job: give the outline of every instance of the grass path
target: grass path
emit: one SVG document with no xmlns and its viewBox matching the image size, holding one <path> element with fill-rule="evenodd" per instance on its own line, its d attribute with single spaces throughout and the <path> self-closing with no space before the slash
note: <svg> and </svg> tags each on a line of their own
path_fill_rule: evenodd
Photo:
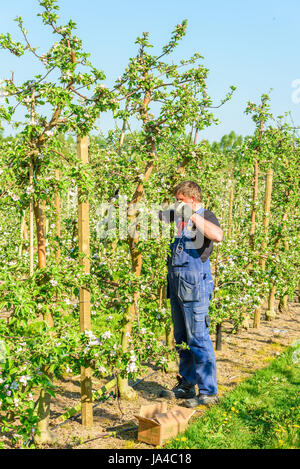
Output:
<svg viewBox="0 0 300 469">
<path fill-rule="evenodd" d="M 300 395 L 299 391 L 300 377 L 300 343 L 297 347 L 290 347 L 266 367 L 255 372 L 252 377 L 244 381 L 231 392 L 227 393 L 221 400 L 219 404 L 210 408 L 198 419 L 191 423 L 185 433 L 165 444 L 163 448 L 218 449 L 272 449 L 279 448 L 288 449 L 300 448 Z"/>
</svg>

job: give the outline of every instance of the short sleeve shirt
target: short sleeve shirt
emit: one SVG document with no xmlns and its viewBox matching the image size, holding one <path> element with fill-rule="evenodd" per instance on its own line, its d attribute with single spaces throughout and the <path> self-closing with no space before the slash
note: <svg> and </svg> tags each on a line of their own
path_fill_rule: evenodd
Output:
<svg viewBox="0 0 300 469">
<path fill-rule="evenodd" d="M 200 232 L 194 225 L 192 229 L 192 233 L 195 232 L 197 237 L 199 236 L 199 248 L 197 249 L 198 253 L 198 256 L 201 258 L 202 262 L 205 262 L 213 252 L 213 241 L 208 238 L 201 233 Z M 219 227 L 220 227 L 220 224 L 217 218 L 214 213 L 208 210 L 204 210 L 204 213 L 200 214 L 204 219 L 210 222 Z M 197 248 L 198 246 L 198 239 L 197 241 Z"/>
<path fill-rule="evenodd" d="M 177 223 L 177 234 L 174 242 L 171 246 L 171 251 L 173 251 L 179 243 L 182 236 L 189 240 L 188 247 L 187 251 L 189 256 L 189 270 L 198 270 L 199 266 L 199 263 L 205 263 L 213 251 L 213 241 L 206 237 L 195 225 L 190 219 L 188 223 L 185 223 L 180 220 Z M 214 224 L 220 227 L 220 223 L 214 213 L 208 210 L 199 209 L 197 212 L 200 216 Z M 170 258 L 167 260 L 170 262 Z"/>
</svg>

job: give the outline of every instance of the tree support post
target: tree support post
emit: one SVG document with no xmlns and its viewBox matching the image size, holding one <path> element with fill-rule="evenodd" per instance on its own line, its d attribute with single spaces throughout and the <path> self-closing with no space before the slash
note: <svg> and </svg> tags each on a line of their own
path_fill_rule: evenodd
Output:
<svg viewBox="0 0 300 469">
<path fill-rule="evenodd" d="M 216 330 L 215 345 L 215 349 L 220 351 L 221 349 L 222 351 L 222 322 L 220 322 L 216 324 Z M 214 300 L 216 297 L 216 289 L 218 286 L 218 276 L 219 256 L 219 245 L 217 245 L 216 248 L 216 257 L 215 261 L 214 278 L 214 283 L 215 285 L 213 294 Z"/>
<path fill-rule="evenodd" d="M 61 254 L 59 243 L 60 243 L 61 231 L 61 202 L 59 194 L 57 190 L 55 192 L 55 205 L 56 221 L 55 226 L 56 224 L 56 236 L 57 240 L 56 253 L 56 261 L 59 266 L 60 262 Z M 57 168 L 55 171 L 55 178 L 58 182 L 60 178 L 60 172 Z"/>
<path fill-rule="evenodd" d="M 80 264 L 83 265 L 83 272 L 89 274 L 90 272 L 90 259 L 89 261 L 90 250 L 89 237 L 90 239 L 89 224 L 89 204 L 87 194 L 82 194 L 82 192 L 78 190 L 78 231 L 79 253 L 81 255 Z M 81 401 L 82 425 L 89 428 L 93 427 L 92 387 L 92 372 L 90 367 L 81 367 Z M 79 292 L 80 310 L 80 328 L 81 332 L 91 329 L 90 298 L 90 292 L 86 287 L 81 287 Z M 88 149 L 89 141 L 88 136 L 82 137 L 78 136 L 77 143 L 77 153 L 78 157 L 83 164 L 88 164 Z"/>
<path fill-rule="evenodd" d="M 266 261 L 264 253 L 266 249 L 268 244 L 267 239 L 269 222 L 270 218 L 270 214 L 271 198 L 272 190 L 273 170 L 269 169 L 267 173 L 265 194 L 264 209 L 264 219 L 263 223 L 264 235 L 263 241 L 261 247 L 262 255 L 260 263 L 263 271 L 265 271 L 265 263 Z M 256 309 L 254 313 L 254 317 L 253 328 L 259 328 L 260 324 L 260 318 L 263 304 L 266 302 L 264 298 L 262 304 Z"/>
<path fill-rule="evenodd" d="M 30 195 L 29 208 L 29 270 L 30 278 L 33 274 L 34 270 L 34 206 L 33 197 L 34 196 Z M 33 163 L 32 156 L 30 160 L 29 175 L 29 186 L 32 187 L 33 185 Z"/>
</svg>

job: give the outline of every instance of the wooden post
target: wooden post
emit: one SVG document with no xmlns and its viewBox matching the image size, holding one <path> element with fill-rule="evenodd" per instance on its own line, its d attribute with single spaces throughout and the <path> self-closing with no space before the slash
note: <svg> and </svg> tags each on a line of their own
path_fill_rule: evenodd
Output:
<svg viewBox="0 0 300 469">
<path fill-rule="evenodd" d="M 59 242 L 61 234 L 61 219 L 60 221 L 61 213 L 61 202 L 60 197 L 57 191 L 55 191 L 55 201 L 56 221 L 56 237 L 58 238 L 57 242 L 56 251 L 56 260 L 57 264 L 60 264 L 60 259 L 61 253 L 59 245 Z M 60 172 L 57 168 L 55 171 L 55 179 L 58 180 L 60 179 Z"/>
<path fill-rule="evenodd" d="M 273 284 L 269 292 L 268 301 L 268 308 L 266 312 L 266 320 L 270 321 L 276 317 L 275 306 L 275 302 L 276 286 L 277 285 Z"/>
<path fill-rule="evenodd" d="M 264 214 L 263 227 L 264 225 L 262 247 L 261 245 L 262 256 L 260 262 L 261 268 L 265 271 L 265 255 L 264 251 L 266 250 L 267 246 L 267 239 L 269 222 L 270 216 L 270 212 L 271 198 L 272 188 L 273 170 L 269 169 L 267 173 L 266 184 L 265 195 L 264 210 Z M 265 301 L 263 301 L 260 306 L 258 306 L 254 313 L 254 317 L 253 328 L 259 328 L 260 324 L 260 318 L 262 310 L 262 307 Z"/>
<path fill-rule="evenodd" d="M 269 169 L 267 174 L 266 185 L 265 197 L 264 210 L 264 219 L 263 223 L 264 229 L 264 235 L 262 243 L 262 247 L 261 248 L 263 254 L 267 247 L 267 241 L 268 229 L 270 217 L 270 212 L 271 198 L 272 188 L 273 170 Z M 261 266 L 265 271 L 265 257 L 264 255 L 261 259 Z"/>
<path fill-rule="evenodd" d="M 219 245 L 217 245 L 216 248 L 216 255 L 214 273 L 214 289 L 213 296 L 215 299 L 216 295 L 216 289 L 218 286 L 218 274 L 219 254 Z M 216 350 L 221 350 L 222 348 L 222 322 L 221 322 L 216 325 L 216 339 L 215 346 Z"/>
<path fill-rule="evenodd" d="M 34 210 L 33 197 L 34 196 L 30 195 L 29 210 L 29 273 L 31 277 L 33 275 L 34 267 Z M 33 184 L 33 162 L 31 157 L 30 161 L 29 176 L 29 186 L 31 187 Z"/>
<path fill-rule="evenodd" d="M 256 220 L 256 209 L 257 211 L 256 204 L 258 196 L 258 163 L 257 159 L 255 159 L 254 164 L 253 186 L 253 204 L 251 216 L 250 240 L 250 245 L 253 251 L 254 248 L 254 237 Z"/>
<path fill-rule="evenodd" d="M 45 228 L 45 201 L 36 200 L 34 204 L 34 210 L 36 222 L 37 237 L 38 251 L 38 264 L 40 270 L 46 267 L 46 251 Z"/>
<path fill-rule="evenodd" d="M 276 317 L 275 306 L 276 283 L 274 283 L 271 288 L 269 294 L 268 305 L 268 309 L 266 312 L 266 319 L 271 320 Z M 287 240 L 285 231 L 286 231 L 285 223 L 287 219 L 288 215 L 288 207 L 284 213 L 283 220 L 283 231 L 282 238 L 279 236 L 275 244 L 275 254 L 283 239 L 283 241 L 285 250 L 288 250 L 289 245 Z M 288 307 L 287 303 L 288 299 L 288 295 L 285 294 L 281 297 L 280 297 L 278 310 L 282 312 L 288 312 Z"/>
<path fill-rule="evenodd" d="M 78 231 L 79 253 L 85 255 L 80 260 L 81 265 L 83 265 L 85 273 L 90 273 L 90 262 L 89 258 L 90 250 L 89 240 L 90 236 L 89 227 L 89 204 L 87 197 L 82 200 L 83 194 L 78 190 Z M 81 398 L 82 420 L 82 425 L 86 427 L 93 427 L 92 391 L 92 373 L 90 368 L 81 367 Z M 80 328 L 82 332 L 91 329 L 90 300 L 90 293 L 88 289 L 84 288 L 80 288 L 79 298 L 80 300 Z M 88 147 L 89 143 L 88 136 L 82 137 L 78 136 L 77 143 L 77 153 L 78 157 L 83 164 L 88 164 Z"/>
<path fill-rule="evenodd" d="M 34 241 L 33 236 L 34 238 L 34 199 L 31 193 L 29 204 L 29 272 L 31 277 L 33 274 L 33 269 L 34 255 L 33 251 L 34 247 L 33 248 Z M 35 91 L 32 87 L 31 96 L 31 110 L 30 114 L 31 118 L 31 123 L 35 122 L 34 121 L 35 101 Z M 31 155 L 29 165 L 29 185 L 31 189 L 33 186 L 33 171 L 34 163 L 33 158 Z"/>
</svg>

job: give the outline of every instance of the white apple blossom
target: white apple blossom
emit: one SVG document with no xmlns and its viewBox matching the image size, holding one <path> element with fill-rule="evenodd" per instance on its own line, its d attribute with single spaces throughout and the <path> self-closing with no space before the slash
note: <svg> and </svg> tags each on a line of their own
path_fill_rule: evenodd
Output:
<svg viewBox="0 0 300 469">
<path fill-rule="evenodd" d="M 107 331 L 103 333 L 102 336 L 103 339 L 107 339 L 111 338 L 111 332 L 109 331 Z"/>
<path fill-rule="evenodd" d="M 30 376 L 22 376 L 19 378 L 19 382 L 23 384 L 25 387 L 27 384 L 28 380 L 30 380 Z"/>
<path fill-rule="evenodd" d="M 25 191 L 28 195 L 29 195 L 35 192 L 35 190 L 33 186 L 31 185 L 27 187 Z"/>
<path fill-rule="evenodd" d="M 98 370 L 101 374 L 105 374 L 106 372 L 106 368 L 103 366 L 99 366 Z"/>
</svg>

